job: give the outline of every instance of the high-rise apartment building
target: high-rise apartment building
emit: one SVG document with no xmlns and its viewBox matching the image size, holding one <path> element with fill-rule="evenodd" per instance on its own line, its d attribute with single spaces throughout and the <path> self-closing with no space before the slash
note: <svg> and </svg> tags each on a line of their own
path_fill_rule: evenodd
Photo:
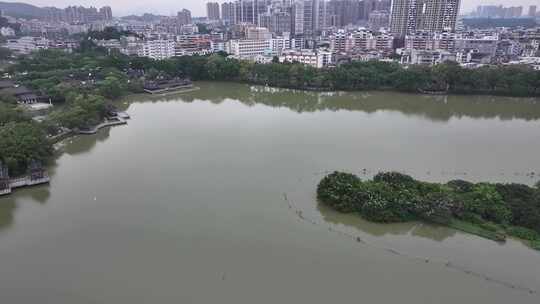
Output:
<svg viewBox="0 0 540 304">
<path fill-rule="evenodd" d="M 218 3 L 216 2 L 208 2 L 206 6 L 207 10 L 207 18 L 210 20 L 219 20 L 220 18 L 220 7 Z"/>
<path fill-rule="evenodd" d="M 368 18 L 368 22 L 370 29 L 375 30 L 379 30 L 382 28 L 387 28 L 389 24 L 389 12 L 387 11 L 374 11 L 369 14 Z"/>
<path fill-rule="evenodd" d="M 226 23 L 234 23 L 235 17 L 235 4 L 232 2 L 226 2 L 221 4 L 221 19 Z"/>
<path fill-rule="evenodd" d="M 110 6 L 105 6 L 99 9 L 99 14 L 101 15 L 102 19 L 107 20 L 112 20 L 112 10 Z"/>
<path fill-rule="evenodd" d="M 259 26 L 268 28 L 272 32 L 278 35 L 281 35 L 286 32 L 291 33 L 292 26 L 291 13 L 289 7 L 284 8 L 282 7 L 274 7 L 267 12 L 259 15 Z"/>
<path fill-rule="evenodd" d="M 421 30 L 430 32 L 441 31 L 454 31 L 459 10 L 460 0 L 394 0 L 391 7 L 390 28 L 393 33 L 403 37 L 407 34 Z"/>
<path fill-rule="evenodd" d="M 112 20 L 112 11 L 111 7 L 106 6 L 99 9 L 92 7 L 87 8 L 80 6 L 70 6 L 64 9 L 61 9 L 53 7 L 44 8 L 46 11 L 47 16 L 46 17 L 48 21 L 56 22 L 60 21 L 72 23 L 89 23 L 97 21 L 108 21 Z"/>
<path fill-rule="evenodd" d="M 333 26 L 342 27 L 353 24 L 356 24 L 361 18 L 361 13 L 362 13 L 360 1 L 356 0 L 331 0 L 327 3 L 328 9 L 328 13 L 330 16 L 331 23 Z"/>
<path fill-rule="evenodd" d="M 520 18 L 523 14 L 523 7 L 521 6 L 505 7 L 501 5 L 497 6 L 493 5 L 484 5 L 486 6 L 480 5 L 482 6 L 478 6 L 475 14 L 477 17 L 490 18 Z"/>
<path fill-rule="evenodd" d="M 183 10 L 178 12 L 177 15 L 177 21 L 179 25 L 184 25 L 193 23 L 192 22 L 191 11 L 187 10 L 188 9 L 183 9 Z"/>
<path fill-rule="evenodd" d="M 271 3 L 271 0 L 236 0 L 234 4 L 235 17 L 234 23 L 248 23 L 258 25 L 259 19 L 259 15 L 266 13 Z"/>
<path fill-rule="evenodd" d="M 528 16 L 531 17 L 535 17 L 537 13 L 537 7 L 536 5 L 532 5 L 529 7 Z"/>
</svg>

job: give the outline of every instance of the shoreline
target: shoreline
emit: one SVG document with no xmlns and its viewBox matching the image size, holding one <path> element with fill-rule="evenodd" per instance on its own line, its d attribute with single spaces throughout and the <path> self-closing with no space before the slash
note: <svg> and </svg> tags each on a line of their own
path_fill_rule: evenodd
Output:
<svg viewBox="0 0 540 304">
<path fill-rule="evenodd" d="M 489 97 L 512 98 L 537 99 L 540 100 L 540 95 L 526 95 L 524 96 L 508 94 L 496 94 L 491 91 L 476 91 L 472 92 L 460 91 L 447 91 L 443 93 L 436 91 L 433 92 L 421 89 L 420 87 L 413 90 L 402 90 L 391 87 L 369 88 L 363 90 L 357 89 L 348 90 L 346 89 L 333 89 L 322 87 L 308 87 L 304 88 L 300 87 L 283 86 L 279 86 L 261 83 L 237 80 L 198 80 L 198 82 L 205 82 L 210 83 L 214 82 L 229 83 L 249 85 L 259 86 L 269 88 L 293 90 L 297 91 L 319 93 L 336 93 L 340 92 L 351 93 L 385 92 L 388 92 L 421 96 L 437 96 L 441 97 L 448 96 L 472 96 L 470 97 L 479 96 Z"/>
<path fill-rule="evenodd" d="M 322 178 L 317 186 L 316 194 L 319 201 L 337 212 L 353 214 L 368 221 L 382 224 L 418 221 L 447 227 L 498 242 L 504 243 L 510 237 L 520 240 L 531 249 L 540 251 L 540 232 L 537 224 L 540 219 L 536 214 L 535 200 L 540 190 L 539 186 L 531 187 L 520 184 L 484 183 L 473 183 L 462 180 L 452 180 L 446 183 L 433 183 L 416 180 L 410 176 L 396 172 L 381 172 L 375 175 L 372 180 L 361 180 L 357 175 L 335 171 Z"/>
</svg>

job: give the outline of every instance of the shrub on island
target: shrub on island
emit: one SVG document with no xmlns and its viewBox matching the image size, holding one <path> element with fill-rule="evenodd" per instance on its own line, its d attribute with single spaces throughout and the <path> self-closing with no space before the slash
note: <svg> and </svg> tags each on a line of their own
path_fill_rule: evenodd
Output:
<svg viewBox="0 0 540 304">
<path fill-rule="evenodd" d="M 383 172 L 378 174 L 370 181 L 363 181 L 355 175 L 341 172 L 333 172 L 322 179 L 317 188 L 318 199 L 337 211 L 350 213 L 355 211 L 368 220 L 385 223 L 421 220 L 447 225 L 498 240 L 504 240 L 506 234 L 524 239 L 534 244 L 540 243 L 540 189 L 530 187 L 526 185 L 508 184 L 472 183 L 460 180 L 451 181 L 445 184 L 429 183 L 416 180 L 410 176 L 396 172 Z"/>
</svg>

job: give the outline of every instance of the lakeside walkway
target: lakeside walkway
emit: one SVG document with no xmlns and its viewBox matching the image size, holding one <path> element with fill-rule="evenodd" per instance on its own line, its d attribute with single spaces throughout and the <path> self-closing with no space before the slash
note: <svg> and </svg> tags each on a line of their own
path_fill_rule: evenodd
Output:
<svg viewBox="0 0 540 304">
<path fill-rule="evenodd" d="M 41 178 L 37 179 L 33 179 L 29 176 L 28 176 L 17 178 L 10 179 L 8 187 L 2 190 L 0 190 L 0 196 L 5 195 L 11 194 L 13 189 L 24 187 L 34 186 L 35 185 L 46 184 L 50 182 L 50 178 L 47 174 Z"/>
<path fill-rule="evenodd" d="M 100 124 L 88 130 L 80 130 L 76 133 L 80 134 L 89 135 L 97 133 L 100 129 L 107 127 L 127 124 L 127 121 L 119 116 L 117 118 L 111 119 Z"/>
<path fill-rule="evenodd" d="M 104 122 L 88 130 L 78 130 L 66 129 L 61 133 L 51 137 L 49 139 L 53 144 L 61 141 L 73 135 L 81 134 L 84 135 L 89 135 L 96 134 L 99 130 L 103 128 L 108 127 L 127 124 L 126 120 L 130 119 L 130 115 L 125 112 L 118 112 L 116 117 L 111 118 Z"/>
<path fill-rule="evenodd" d="M 185 87 L 172 89 L 154 90 L 153 91 L 149 90 L 145 90 L 145 92 L 151 95 L 158 96 L 165 96 L 178 94 L 191 92 L 195 91 L 200 90 L 200 88 L 195 86 L 188 86 L 190 87 Z"/>
</svg>

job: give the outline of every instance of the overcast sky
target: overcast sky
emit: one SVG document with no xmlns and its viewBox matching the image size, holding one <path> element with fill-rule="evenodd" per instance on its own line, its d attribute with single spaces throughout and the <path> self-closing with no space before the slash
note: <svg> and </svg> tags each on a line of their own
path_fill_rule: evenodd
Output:
<svg viewBox="0 0 540 304">
<path fill-rule="evenodd" d="M 71 5 L 96 6 L 101 6 L 108 5 L 112 7 L 114 16 L 121 16 L 129 14 L 140 14 L 145 12 L 158 14 L 173 15 L 178 11 L 184 8 L 191 10 L 194 16 L 206 16 L 205 6 L 208 1 L 204 0 L 142 0 L 144 1 L 136 0 L 26 0 L 12 1 L 8 0 L 5 2 L 23 2 L 33 4 L 39 6 L 55 6 L 61 8 Z M 536 5 L 540 7 L 540 0 L 461 0 L 462 12 L 468 12 L 474 9 L 477 5 L 484 4 L 501 4 L 507 6 L 523 6 Z M 218 0 L 212 2 L 227 2 L 224 0 Z M 528 8 L 524 9 L 525 14 Z"/>
</svg>

